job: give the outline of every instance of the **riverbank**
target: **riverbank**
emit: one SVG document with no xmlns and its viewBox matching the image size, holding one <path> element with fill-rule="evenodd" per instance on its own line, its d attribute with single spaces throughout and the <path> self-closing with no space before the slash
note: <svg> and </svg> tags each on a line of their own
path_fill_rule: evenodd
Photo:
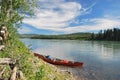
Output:
<svg viewBox="0 0 120 80">
<path fill-rule="evenodd" d="M 43 61 L 45 65 L 47 65 L 54 69 L 56 73 L 59 73 L 66 77 L 65 80 L 76 80 L 76 78 L 77 77 L 73 76 L 72 72 L 71 72 L 68 70 L 63 70 L 62 67 L 61 69 L 59 65 L 59 67 L 55 65 L 53 65 Z M 66 67 L 64 66 L 63 66 L 64 68 Z"/>
<path fill-rule="evenodd" d="M 67 70 L 71 72 L 76 76 L 84 78 L 85 76 L 85 80 L 118 80 L 120 79 L 119 74 L 120 76 L 119 68 L 120 70 L 120 42 L 112 41 L 93 41 L 75 40 L 54 40 L 32 39 L 21 39 L 21 41 L 25 43 L 33 52 L 39 53 L 45 55 L 51 55 L 53 57 L 61 59 L 65 59 L 73 61 L 80 61 L 84 62 L 84 67 L 81 69 L 76 68 L 78 69 L 73 68 L 73 71 L 71 67 L 70 69 L 66 68 L 67 69 L 63 68 L 62 70 Z M 79 80 L 79 78 L 77 79 Z"/>
<path fill-rule="evenodd" d="M 76 80 L 88 80 L 90 79 L 84 78 L 86 77 L 82 75 L 86 73 L 84 72 L 82 72 L 82 73 L 78 71 L 82 70 L 80 71 L 84 70 L 80 68 L 74 68 L 63 66 L 57 66 L 57 69 L 58 67 L 61 71 L 71 74 L 74 78 Z"/>
<path fill-rule="evenodd" d="M 54 67 L 49 64 L 48 64 L 40 59 L 39 59 L 33 55 L 33 53 L 20 41 L 18 37 L 14 34 L 14 37 L 10 37 L 12 38 L 8 40 L 5 46 L 4 50 L 0 51 L 0 58 L 10 58 L 16 61 L 16 63 L 18 66 L 18 71 L 21 71 L 26 79 L 27 80 L 74 80 L 73 76 L 68 73 L 60 71 L 60 70 L 55 67 Z M 9 79 L 11 75 L 11 70 L 9 66 L 10 65 L 3 66 L 5 65 L 1 65 L 1 69 L 5 68 L 4 73 L 2 76 L 2 78 L 3 80 L 5 79 Z"/>
</svg>

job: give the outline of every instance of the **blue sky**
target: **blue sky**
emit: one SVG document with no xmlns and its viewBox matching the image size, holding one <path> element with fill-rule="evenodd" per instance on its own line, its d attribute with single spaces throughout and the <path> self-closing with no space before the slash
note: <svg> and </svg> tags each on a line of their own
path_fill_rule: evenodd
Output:
<svg viewBox="0 0 120 80">
<path fill-rule="evenodd" d="M 25 18 L 23 21 L 23 25 L 22 26 L 18 31 L 23 34 L 66 34 L 80 32 L 96 32 L 100 30 L 109 29 L 116 27 L 116 28 L 120 28 L 120 0 L 39 0 L 40 9 L 35 9 L 35 15 L 37 16 L 29 18 Z"/>
</svg>

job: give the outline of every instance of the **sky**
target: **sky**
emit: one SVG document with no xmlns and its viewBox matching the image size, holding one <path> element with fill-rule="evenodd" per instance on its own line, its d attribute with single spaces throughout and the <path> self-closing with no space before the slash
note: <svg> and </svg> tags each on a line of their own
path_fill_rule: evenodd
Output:
<svg viewBox="0 0 120 80">
<path fill-rule="evenodd" d="M 120 28 L 120 0 L 39 0 L 39 5 L 41 6 L 37 9 L 35 9 L 35 15 L 34 17 L 24 18 L 22 26 L 19 30 L 18 28 L 18 32 L 22 34 L 65 34 L 81 32 L 97 32 L 100 30 L 110 29 L 115 28 Z"/>
</svg>

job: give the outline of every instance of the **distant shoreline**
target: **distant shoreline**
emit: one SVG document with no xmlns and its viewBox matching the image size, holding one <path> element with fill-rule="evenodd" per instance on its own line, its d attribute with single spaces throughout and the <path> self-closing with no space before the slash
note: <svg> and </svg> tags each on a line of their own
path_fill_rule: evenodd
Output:
<svg viewBox="0 0 120 80">
<path fill-rule="evenodd" d="M 90 38 L 91 34 L 92 33 L 72 33 L 74 34 L 69 34 L 55 35 L 45 35 L 31 34 L 20 34 L 20 38 L 24 38 L 37 39 L 56 39 L 60 40 L 58 39 L 63 40 L 88 40 Z"/>
</svg>

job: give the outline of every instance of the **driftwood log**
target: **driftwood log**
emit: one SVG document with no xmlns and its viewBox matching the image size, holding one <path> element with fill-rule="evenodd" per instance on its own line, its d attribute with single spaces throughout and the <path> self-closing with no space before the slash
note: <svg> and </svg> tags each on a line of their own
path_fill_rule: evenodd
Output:
<svg viewBox="0 0 120 80">
<path fill-rule="evenodd" d="M 22 80 L 26 80 L 26 79 L 23 74 L 22 71 L 19 71 L 19 78 Z"/>
<path fill-rule="evenodd" d="M 4 67 L 2 71 L 0 73 L 0 79 L 1 79 L 4 73 L 6 68 Z"/>
<path fill-rule="evenodd" d="M 5 47 L 5 45 L 0 45 L 0 50 L 3 50 Z"/>
<path fill-rule="evenodd" d="M 18 64 L 16 64 L 16 60 L 14 60 L 10 58 L 0 58 L 0 65 L 9 65 L 12 71 L 11 75 L 9 80 L 18 80 L 16 79 L 26 80 L 26 79 L 23 74 L 22 71 L 19 70 Z M 5 68 L 3 68 L 1 72 L 0 70 L 0 80 L 2 79 L 2 75 L 4 74 L 5 70 Z"/>
<path fill-rule="evenodd" d="M 26 80 L 26 79 L 23 74 L 22 71 L 18 71 L 18 67 L 19 66 L 15 65 L 12 71 L 12 73 L 10 79 L 11 80 L 17 80 L 19 78 L 21 80 Z"/>
<path fill-rule="evenodd" d="M 0 65 L 9 64 L 15 64 L 16 61 L 10 58 L 0 58 Z"/>
<path fill-rule="evenodd" d="M 12 72 L 10 79 L 11 80 L 16 80 L 17 70 L 18 69 L 17 65 L 15 65 Z"/>
</svg>

